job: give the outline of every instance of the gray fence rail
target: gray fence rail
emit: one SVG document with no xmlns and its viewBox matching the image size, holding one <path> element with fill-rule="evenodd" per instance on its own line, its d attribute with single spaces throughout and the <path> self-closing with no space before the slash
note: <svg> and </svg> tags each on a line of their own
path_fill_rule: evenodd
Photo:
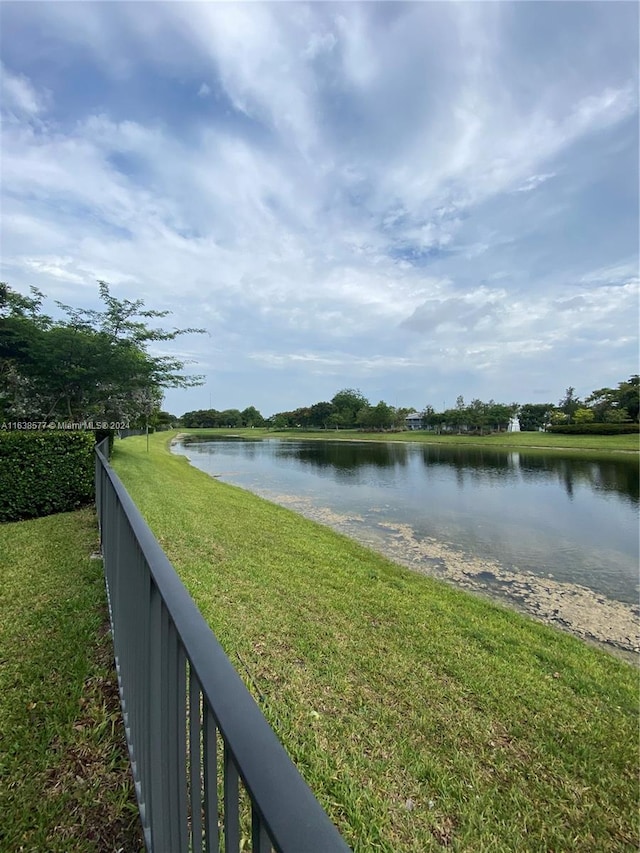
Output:
<svg viewBox="0 0 640 853">
<path fill-rule="evenodd" d="M 350 850 L 298 772 L 177 575 L 173 567 L 106 458 L 107 440 L 96 448 L 96 499 L 115 656 L 124 722 L 143 831 L 148 853 L 233 853 L 240 850 L 242 826 L 249 826 L 251 853 L 330 853 Z"/>
</svg>

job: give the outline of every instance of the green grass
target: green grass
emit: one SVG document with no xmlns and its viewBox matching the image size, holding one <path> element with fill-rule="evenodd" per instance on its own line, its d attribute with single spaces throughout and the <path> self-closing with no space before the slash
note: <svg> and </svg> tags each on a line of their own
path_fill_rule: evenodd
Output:
<svg viewBox="0 0 640 853">
<path fill-rule="evenodd" d="M 134 851 L 141 849 L 137 810 L 120 716 L 110 637 L 105 627 L 107 619 L 101 561 L 89 559 L 98 546 L 94 512 L 89 509 L 27 521 L 0 525 L 0 783 L 0 850 L 10 853 L 43 853 Z"/>
<path fill-rule="evenodd" d="M 354 542 L 278 506 L 207 476 L 167 450 L 167 434 L 152 435 L 148 454 L 142 437 L 115 443 L 114 466 L 283 743 L 348 843 L 357 851 L 428 851 L 446 848 L 457 851 L 636 851 L 638 840 L 638 688 L 636 669 L 570 636 L 398 566 Z"/>
<path fill-rule="evenodd" d="M 638 453 L 640 449 L 639 436 L 631 434 L 614 436 L 582 435 L 567 435 L 535 432 L 503 433 L 483 436 L 475 435 L 440 435 L 418 431 L 407 431 L 396 433 L 369 433 L 346 430 L 322 430 L 310 431 L 293 429 L 280 431 L 263 429 L 184 429 L 179 432 L 212 436 L 237 435 L 254 439 L 268 437 L 286 439 L 377 441 L 393 441 L 482 447 L 496 449 L 537 451 L 570 453 L 581 452 L 610 454 L 615 453 Z"/>
</svg>

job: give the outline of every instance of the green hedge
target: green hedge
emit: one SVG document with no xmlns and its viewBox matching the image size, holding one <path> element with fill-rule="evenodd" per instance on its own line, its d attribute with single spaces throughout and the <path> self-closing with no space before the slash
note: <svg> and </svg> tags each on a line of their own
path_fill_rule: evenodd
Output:
<svg viewBox="0 0 640 853">
<path fill-rule="evenodd" d="M 613 435 L 639 433 L 640 424 L 636 423 L 596 423 L 591 422 L 582 424 L 569 424 L 555 425 L 547 428 L 547 432 L 567 434 L 586 434 Z"/>
<path fill-rule="evenodd" d="M 94 494 L 94 452 L 95 438 L 93 432 L 66 432 L 62 431 L 40 432 L 0 431 L 0 522 L 28 519 L 73 510 L 92 501 Z"/>
</svg>

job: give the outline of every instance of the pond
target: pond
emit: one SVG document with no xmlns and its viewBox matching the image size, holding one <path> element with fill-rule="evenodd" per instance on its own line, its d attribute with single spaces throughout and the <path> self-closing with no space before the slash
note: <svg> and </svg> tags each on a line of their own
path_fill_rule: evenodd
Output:
<svg viewBox="0 0 640 853">
<path fill-rule="evenodd" d="M 189 437 L 176 443 L 173 451 L 186 455 L 193 465 L 226 482 L 232 483 L 336 528 L 410 567 L 514 605 L 582 636 L 629 650 L 637 646 L 639 472 L 637 460 L 550 455 L 537 452 L 510 452 L 471 447 L 376 442 L 230 439 L 200 440 Z"/>
</svg>

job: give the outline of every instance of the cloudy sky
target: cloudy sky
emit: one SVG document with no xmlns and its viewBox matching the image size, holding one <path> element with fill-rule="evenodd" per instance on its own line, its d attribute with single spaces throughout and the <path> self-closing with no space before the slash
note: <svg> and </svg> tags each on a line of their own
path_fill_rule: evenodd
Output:
<svg viewBox="0 0 640 853">
<path fill-rule="evenodd" d="M 149 308 L 172 310 L 171 325 L 207 327 L 208 335 L 181 337 L 172 352 L 190 360 L 189 371 L 208 377 L 202 388 L 167 392 L 166 407 L 178 415 L 189 409 L 257 406 L 265 415 L 330 398 L 339 388 L 358 387 L 370 400 L 399 405 L 453 405 L 457 395 L 509 402 L 557 402 L 569 384 L 582 396 L 638 371 L 638 5 L 632 2 L 208 3 L 3 2 L 0 7 L 2 71 L 2 279 L 24 293 L 34 284 L 50 297 L 78 306 L 98 307 L 96 279 L 106 279 L 118 297 L 142 298 Z"/>
</svg>

